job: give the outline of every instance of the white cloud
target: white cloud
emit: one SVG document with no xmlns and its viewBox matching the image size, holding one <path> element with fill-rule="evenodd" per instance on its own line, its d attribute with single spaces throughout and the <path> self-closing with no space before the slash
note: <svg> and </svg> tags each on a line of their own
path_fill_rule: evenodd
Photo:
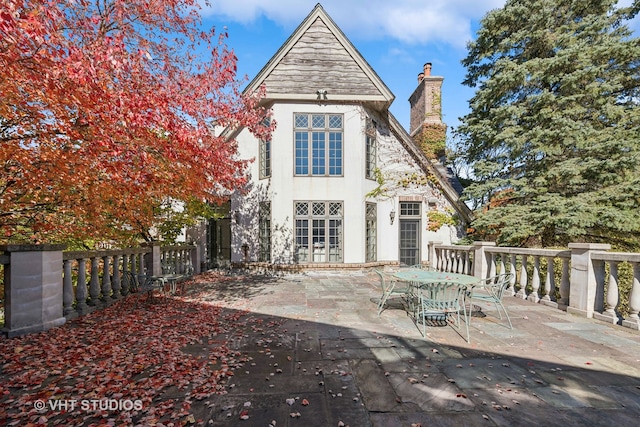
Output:
<svg viewBox="0 0 640 427">
<path fill-rule="evenodd" d="M 388 38 L 411 44 L 426 44 L 432 42 L 445 43 L 455 47 L 463 47 L 471 38 L 471 21 L 481 19 L 489 10 L 503 6 L 506 0 L 396 0 L 323 0 L 322 6 L 341 28 L 351 36 L 372 40 Z M 219 15 L 243 24 L 250 24 L 262 15 L 287 29 L 294 29 L 314 7 L 319 0 L 214 0 L 210 8 L 202 11 L 207 15 Z"/>
</svg>

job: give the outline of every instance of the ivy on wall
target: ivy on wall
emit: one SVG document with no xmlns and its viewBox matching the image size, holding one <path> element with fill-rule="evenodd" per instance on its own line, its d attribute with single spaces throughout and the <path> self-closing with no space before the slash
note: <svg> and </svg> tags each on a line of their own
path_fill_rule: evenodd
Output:
<svg viewBox="0 0 640 427">
<path fill-rule="evenodd" d="M 432 174 L 417 173 L 408 173 L 399 178 L 398 177 L 397 185 L 403 188 L 407 188 L 413 185 L 420 186 L 429 184 L 435 186 L 439 188 L 439 184 L 437 178 Z"/>
<path fill-rule="evenodd" d="M 447 225 L 455 226 L 458 225 L 458 217 L 451 212 L 428 211 L 427 216 L 428 220 L 427 229 L 429 231 L 438 231 L 442 226 Z"/>
<path fill-rule="evenodd" d="M 373 172 L 374 172 L 375 181 L 378 183 L 377 187 L 365 195 L 365 198 L 376 198 L 380 196 L 387 196 L 387 188 L 385 188 L 385 180 L 382 172 L 380 168 L 376 167 Z"/>
<path fill-rule="evenodd" d="M 424 123 L 422 127 L 422 132 L 416 136 L 416 142 L 427 158 L 431 160 L 440 158 L 445 155 L 446 143 L 446 125 L 439 123 Z"/>
</svg>

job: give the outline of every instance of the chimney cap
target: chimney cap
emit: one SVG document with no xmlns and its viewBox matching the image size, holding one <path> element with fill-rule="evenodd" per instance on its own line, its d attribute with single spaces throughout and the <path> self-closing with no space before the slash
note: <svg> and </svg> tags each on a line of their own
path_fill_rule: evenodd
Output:
<svg viewBox="0 0 640 427">
<path fill-rule="evenodd" d="M 424 67 L 424 75 L 428 77 L 429 75 L 430 77 L 431 73 L 432 63 L 428 62 L 426 64 L 425 62 L 423 69 Z"/>
<path fill-rule="evenodd" d="M 418 83 L 419 83 L 423 80 L 425 76 L 423 72 L 420 72 L 418 75 Z"/>
</svg>

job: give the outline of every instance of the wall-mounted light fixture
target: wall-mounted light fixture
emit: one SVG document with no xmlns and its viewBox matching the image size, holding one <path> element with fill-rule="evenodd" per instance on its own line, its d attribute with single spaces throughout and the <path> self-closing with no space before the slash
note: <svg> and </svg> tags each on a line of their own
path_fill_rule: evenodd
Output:
<svg viewBox="0 0 640 427">
<path fill-rule="evenodd" d="M 390 224 L 393 225 L 395 217 L 396 211 L 395 213 L 395 209 L 392 208 L 392 209 L 389 215 L 390 219 Z"/>
<path fill-rule="evenodd" d="M 236 224 L 240 222 L 240 215 L 239 211 L 235 210 L 237 211 L 234 211 L 234 220 Z"/>
<path fill-rule="evenodd" d="M 319 89 L 321 90 L 317 90 L 317 99 L 320 100 L 327 100 L 327 90 L 325 89 Z"/>
</svg>

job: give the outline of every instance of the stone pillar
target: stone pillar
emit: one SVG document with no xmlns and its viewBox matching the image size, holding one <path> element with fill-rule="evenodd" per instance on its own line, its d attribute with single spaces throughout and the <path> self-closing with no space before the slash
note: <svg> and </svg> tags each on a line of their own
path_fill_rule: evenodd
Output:
<svg viewBox="0 0 640 427">
<path fill-rule="evenodd" d="M 611 245 L 607 244 L 581 243 L 570 243 L 568 246 L 571 251 L 571 268 L 569 292 L 569 304 L 567 308 L 567 313 L 577 314 L 589 318 L 593 317 L 597 288 L 596 272 L 594 271 L 591 253 L 595 251 L 606 251 L 611 249 Z"/>
<path fill-rule="evenodd" d="M 151 252 L 145 254 L 145 274 L 153 276 L 160 276 L 164 273 L 162 272 L 161 247 L 161 242 L 152 242 L 145 244 L 145 246 L 151 248 Z"/>
<path fill-rule="evenodd" d="M 2 331 L 9 337 L 13 337 L 30 333 L 42 331 L 65 324 L 65 318 L 63 314 L 63 251 L 66 245 L 23 245 L 12 244 L 0 246 L 0 251 L 4 251 L 9 257 L 9 265 L 5 265 L 5 326 Z"/>
<path fill-rule="evenodd" d="M 190 258 L 193 269 L 193 275 L 197 275 L 201 273 L 201 266 L 200 262 L 201 256 L 201 249 L 199 245 L 195 245 L 193 249 L 190 252 Z"/>
<path fill-rule="evenodd" d="M 488 277 L 490 265 L 491 257 L 487 257 L 485 250 L 486 247 L 494 247 L 496 246 L 495 242 L 474 242 L 472 250 L 473 252 L 473 276 L 480 279 L 484 279 Z"/>
<path fill-rule="evenodd" d="M 194 270 L 194 274 L 199 274 L 207 268 L 207 261 L 206 257 L 207 251 L 207 221 L 204 220 L 195 225 L 187 228 L 186 237 L 186 241 L 197 246 L 196 252 L 198 257 L 196 260 L 192 258 L 192 262 Z"/>
</svg>

